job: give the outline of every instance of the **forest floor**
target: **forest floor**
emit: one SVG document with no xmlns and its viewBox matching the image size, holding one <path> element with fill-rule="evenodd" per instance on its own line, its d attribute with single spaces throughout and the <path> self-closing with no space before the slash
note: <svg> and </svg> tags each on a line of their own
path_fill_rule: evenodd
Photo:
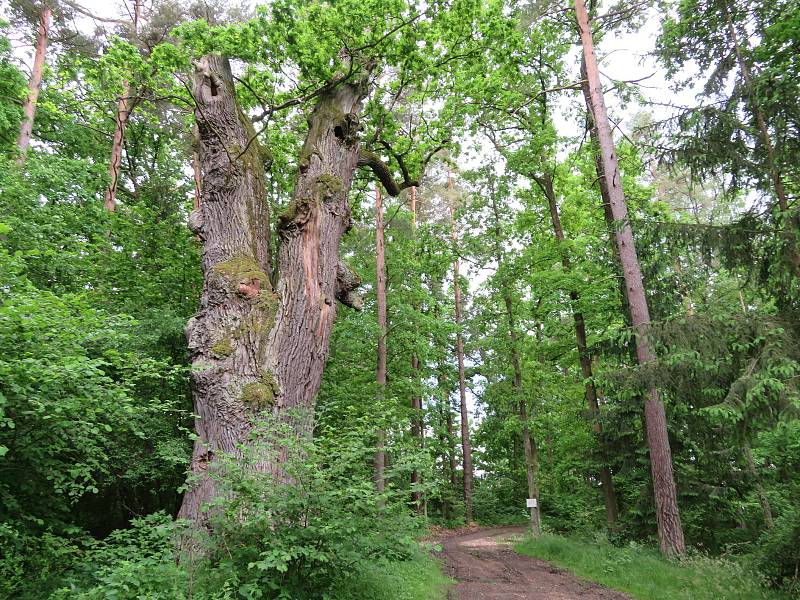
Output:
<svg viewBox="0 0 800 600">
<path fill-rule="evenodd" d="M 582 581 L 573 575 L 547 562 L 516 553 L 513 549 L 513 537 L 524 535 L 525 527 L 500 527 L 465 530 L 444 535 L 441 540 L 447 572 L 456 582 L 449 594 L 449 600 L 568 600 L 577 599 L 630 600 L 629 596 L 594 583 Z"/>
</svg>

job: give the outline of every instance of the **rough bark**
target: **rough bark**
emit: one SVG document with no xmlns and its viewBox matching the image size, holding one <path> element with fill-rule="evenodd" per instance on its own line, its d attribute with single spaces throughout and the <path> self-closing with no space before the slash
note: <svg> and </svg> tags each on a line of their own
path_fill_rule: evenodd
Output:
<svg viewBox="0 0 800 600">
<path fill-rule="evenodd" d="M 570 294 L 580 367 L 585 382 L 584 391 L 595 435 L 599 437 L 602 432 L 597 391 L 594 382 L 591 355 L 588 348 L 586 329 L 584 316 L 577 308 L 580 298 L 579 292 L 571 289 Z M 552 178 L 548 172 L 541 176 L 537 176 L 536 180 L 547 199 L 555 238 L 560 245 L 565 239 L 553 186 Z M 602 464 L 597 475 L 601 483 L 608 523 L 614 523 L 618 516 L 618 506 L 611 473 L 607 464 Z M 566 272 L 571 270 L 571 264 L 567 253 L 562 251 L 562 264 Z"/>
<path fill-rule="evenodd" d="M 605 106 L 586 5 L 583 0 L 575 0 L 576 13 L 583 49 L 589 92 L 589 109 L 592 113 L 601 157 L 602 173 L 608 192 L 610 212 L 616 226 L 615 238 L 623 271 L 625 289 L 633 325 L 636 331 L 636 347 L 639 364 L 645 364 L 656 359 L 648 338 L 650 319 L 641 271 L 630 225 L 613 139 Z M 659 539 L 662 552 L 669 556 L 685 554 L 685 543 L 679 512 L 668 435 L 665 409 L 656 387 L 647 389 L 644 410 L 654 492 Z"/>
<path fill-rule="evenodd" d="M 277 258 L 278 284 L 273 291 L 271 282 L 269 210 L 264 191 L 263 155 L 251 123 L 238 106 L 229 62 L 224 57 L 206 56 L 198 62 L 193 85 L 200 142 L 200 160 L 203 174 L 202 203 L 190 216 L 190 227 L 203 241 L 202 266 L 204 285 L 200 308 L 187 325 L 186 332 L 192 367 L 191 381 L 196 415 L 196 440 L 191 461 L 189 487 L 178 515 L 204 525 L 208 517 L 207 503 L 219 496 L 218 484 L 211 475 L 222 453 L 239 459 L 256 432 L 262 412 L 290 425 L 298 437 L 311 434 L 314 397 L 319 387 L 336 309 L 335 298 L 356 306 L 353 290 L 360 280 L 339 261 L 338 253 L 341 237 L 351 224 L 347 196 L 358 159 L 358 117 L 367 88 L 366 78 L 337 85 L 319 96 L 310 121 L 292 201 L 277 221 L 281 242 Z M 281 466 L 286 457 L 284 448 L 280 453 L 253 457 L 247 467 L 285 481 Z"/>
<path fill-rule="evenodd" d="M 463 487 L 465 506 L 465 521 L 468 526 L 472 521 L 472 463 L 468 411 L 466 403 L 466 390 L 464 356 L 464 346 L 463 335 L 461 331 L 462 317 L 462 301 L 460 283 L 460 260 L 457 254 L 453 264 L 454 283 L 455 324 L 457 328 L 456 349 L 458 364 L 461 431 L 461 437 L 463 460 Z M 450 211 L 451 221 L 451 237 L 456 248 L 458 241 L 455 222 L 455 209 L 452 205 Z M 448 187 L 452 189 L 452 176 L 448 177 Z"/>
<path fill-rule="evenodd" d="M 376 225 L 376 284 L 377 318 L 378 330 L 376 379 L 378 387 L 378 400 L 381 405 L 385 396 L 387 365 L 387 337 L 388 333 L 387 318 L 387 301 L 383 209 L 382 197 L 380 187 L 376 185 L 375 197 Z M 374 459 L 374 473 L 375 485 L 377 493 L 383 493 L 385 489 L 385 432 L 381 430 L 377 435 L 377 441 Z"/>
<path fill-rule="evenodd" d="M 44 2 L 39 17 L 39 22 L 33 67 L 28 85 L 28 94 L 23 104 L 23 117 L 17 143 L 17 150 L 18 154 L 16 162 L 20 167 L 25 162 L 31 139 L 37 105 L 44 69 L 52 12 L 50 7 Z"/>
</svg>

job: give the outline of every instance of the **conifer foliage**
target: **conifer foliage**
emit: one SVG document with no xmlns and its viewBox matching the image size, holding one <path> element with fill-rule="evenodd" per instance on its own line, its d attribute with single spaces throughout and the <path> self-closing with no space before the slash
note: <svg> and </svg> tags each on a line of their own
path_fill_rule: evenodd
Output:
<svg viewBox="0 0 800 600">
<path fill-rule="evenodd" d="M 76 0 L 4 0 L 0 13 L 0 597 L 28 599 L 422 598 L 441 593 L 443 580 L 423 541 L 429 527 L 524 523 L 540 545 L 555 531 L 602 537 L 612 545 L 651 544 L 670 558 L 701 551 L 736 556 L 746 577 L 795 595 L 800 587 L 800 264 L 797 198 L 800 194 L 800 9 L 795 1 L 681 0 L 662 2 L 512 2 L 501 0 L 278 0 L 255 6 L 185 0 L 129 0 L 100 14 Z M 696 106 L 663 105 L 604 75 L 605 40 L 651 20 L 659 26 L 653 52 L 670 85 L 696 92 Z"/>
</svg>

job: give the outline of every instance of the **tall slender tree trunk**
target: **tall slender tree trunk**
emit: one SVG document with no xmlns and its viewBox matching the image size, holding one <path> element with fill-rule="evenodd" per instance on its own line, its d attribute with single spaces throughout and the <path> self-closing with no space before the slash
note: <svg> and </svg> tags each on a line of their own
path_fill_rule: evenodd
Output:
<svg viewBox="0 0 800 600">
<path fill-rule="evenodd" d="M 457 328 L 456 349 L 458 364 L 462 451 L 463 457 L 463 487 L 465 506 L 465 520 L 467 525 L 471 524 L 473 515 L 472 508 L 472 463 L 468 411 L 466 400 L 466 390 L 464 356 L 464 343 L 461 329 L 462 321 L 462 301 L 460 283 L 460 260 L 457 253 L 453 263 L 454 281 L 455 322 Z M 455 206 L 451 204 L 450 210 L 451 224 L 451 235 L 455 250 L 457 251 L 458 238 L 456 230 L 455 215 Z M 448 172 L 448 189 L 453 189 L 452 175 Z"/>
<path fill-rule="evenodd" d="M 586 329 L 584 316 L 577 308 L 581 297 L 577 291 L 571 289 L 570 294 L 576 337 L 576 342 L 582 375 L 585 381 L 584 390 L 594 433 L 598 438 L 602 432 L 597 391 L 594 382 L 591 355 L 588 348 Z M 565 237 L 561 223 L 551 175 L 547 173 L 534 177 L 547 199 L 551 216 L 551 220 L 555 237 L 559 245 L 563 245 Z M 599 470 L 598 476 L 601 483 L 607 519 L 608 523 L 614 523 L 618 516 L 618 506 L 611 473 L 605 461 L 605 452 L 603 452 L 603 463 Z M 566 272 L 571 271 L 571 264 L 568 255 L 562 249 L 562 264 Z"/>
<path fill-rule="evenodd" d="M 15 163 L 20 166 L 24 164 L 30 144 L 38 99 L 40 93 L 52 15 L 51 8 L 44 2 L 41 7 L 33 67 L 28 85 L 28 94 L 23 104 L 23 117 L 20 127 L 20 132 L 18 137 L 17 148 L 18 155 Z"/>
<path fill-rule="evenodd" d="M 116 199 L 121 166 L 124 143 L 124 135 L 130 113 L 131 100 L 130 95 L 131 90 L 129 82 L 127 80 L 123 82 L 123 90 L 118 102 L 117 110 L 115 120 L 115 129 L 112 144 L 109 166 L 109 182 L 105 192 L 104 201 L 104 206 L 107 211 L 114 212 L 116 207 Z"/>
<path fill-rule="evenodd" d="M 656 360 L 648 336 L 650 316 L 640 267 L 630 224 L 611 130 L 606 110 L 593 43 L 589 18 L 584 0 L 575 0 L 576 15 L 581 37 L 588 82 L 590 105 L 598 140 L 598 148 L 602 161 L 602 175 L 608 190 L 610 210 L 617 228 L 615 238 L 619 253 L 633 325 L 637 332 L 636 341 L 637 358 L 641 365 Z M 662 552 L 669 556 L 685 554 L 685 543 L 678 506 L 667 427 L 665 408 L 659 397 L 658 389 L 654 386 L 647 389 L 644 410 L 654 492 L 659 539 Z"/>
<path fill-rule="evenodd" d="M 384 231 L 382 194 L 379 184 L 376 184 L 375 198 L 376 222 L 376 290 L 378 331 L 376 380 L 378 385 L 378 401 L 382 405 L 385 398 L 387 367 L 387 337 L 388 333 L 387 320 L 387 304 Z M 376 491 L 380 494 L 385 491 L 385 433 L 382 429 L 377 432 L 377 440 L 374 461 L 374 474 Z"/>
<path fill-rule="evenodd" d="M 439 417 L 439 439 L 441 451 L 440 456 L 443 472 L 450 484 L 450 489 L 455 489 L 456 483 L 456 466 L 452 411 L 449 392 L 442 365 L 440 363 L 437 375 L 437 385 L 439 390 L 445 392 L 436 406 Z M 449 520 L 451 511 L 450 495 L 448 491 L 442 498 L 442 510 L 445 521 Z"/>
<path fill-rule="evenodd" d="M 778 203 L 779 208 L 788 218 L 789 230 L 784 229 L 783 234 L 786 245 L 787 257 L 796 277 L 800 278 L 800 253 L 798 249 L 796 236 L 800 225 L 800 221 L 795 214 L 789 214 L 790 208 L 788 195 L 786 191 L 781 173 L 776 161 L 774 146 L 764 113 L 756 98 L 751 72 L 744 55 L 744 49 L 734 25 L 728 2 L 723 0 L 722 4 L 724 9 L 728 33 L 734 45 L 734 50 L 741 75 L 744 82 L 748 100 L 759 132 L 759 136 L 766 152 L 768 171 Z M 744 47 L 748 46 L 745 40 Z"/>
<path fill-rule="evenodd" d="M 506 290 L 504 294 L 504 301 L 508 321 L 512 351 L 512 362 L 514 373 L 514 378 L 512 383 L 518 402 L 519 417 L 522 424 L 522 436 L 528 494 L 528 498 L 534 501 L 534 506 L 529 507 L 530 511 L 530 529 L 533 536 L 538 537 L 541 533 L 540 501 L 538 483 L 539 462 L 538 457 L 538 448 L 535 438 L 531 432 L 527 411 L 527 402 L 523 395 L 522 386 L 522 375 L 513 305 L 510 293 Z"/>
<path fill-rule="evenodd" d="M 342 264 L 338 255 L 341 237 L 350 225 L 350 209 L 347 197 L 359 155 L 357 119 L 368 88 L 368 74 L 338 85 L 320 95 L 311 116 L 292 201 L 277 220 L 281 242 L 277 258 L 278 281 L 274 290 L 271 285 L 269 209 L 265 194 L 263 162 L 253 126 L 238 106 L 230 66 L 225 57 L 207 56 L 198 61 L 193 84 L 203 177 L 202 202 L 190 217 L 189 225 L 203 242 L 202 264 L 204 287 L 199 310 L 185 327 L 192 366 L 191 383 L 196 415 L 196 439 L 191 461 L 189 487 L 178 515 L 204 526 L 209 516 L 207 504 L 219 496 L 217 473 L 222 455 L 248 459 L 245 465 L 254 472 L 269 474 L 280 484 L 288 480 L 282 469 L 287 450 L 248 457 L 244 447 L 257 451 L 252 442 L 265 413 L 290 426 L 298 437 L 311 435 L 313 420 L 313 401 L 319 387 L 336 309 L 335 299 L 354 307 L 361 305 L 354 291 L 360 279 Z"/>
<path fill-rule="evenodd" d="M 446 405 L 446 424 L 448 439 L 448 453 L 450 480 L 451 486 L 455 487 L 457 484 L 457 469 L 456 446 L 456 441 L 454 421 L 452 408 L 450 404 L 450 397 L 448 393 Z"/>
<path fill-rule="evenodd" d="M 105 191 L 104 204 L 107 211 L 114 212 L 116 207 L 116 199 L 121 166 L 125 131 L 133 106 L 130 83 L 127 79 L 123 81 L 122 93 L 119 98 L 115 120 L 115 130 L 113 135 L 109 167 L 109 183 Z M 138 30 L 141 8 L 141 0 L 134 0 L 134 10 L 132 27 L 134 40 L 138 38 Z"/>
<path fill-rule="evenodd" d="M 501 291 L 504 303 L 509 331 L 510 355 L 513 372 L 512 389 L 517 400 L 519 416 L 522 426 L 523 449 L 525 460 L 526 479 L 528 490 L 528 498 L 536 501 L 534 506 L 530 507 L 530 528 L 532 536 L 537 537 L 541 534 L 541 525 L 538 483 L 537 479 L 539 463 L 538 458 L 538 449 L 534 438 L 531 433 L 528 421 L 526 401 L 523 394 L 521 365 L 516 322 L 511 292 L 507 283 L 504 280 L 501 284 Z M 494 219 L 495 257 L 499 271 L 504 263 L 503 254 L 501 247 L 502 230 L 500 224 L 500 215 L 495 194 L 491 194 L 492 210 Z M 516 445 L 516 438 L 511 449 Z"/>
<path fill-rule="evenodd" d="M 415 449 L 421 449 L 423 440 L 423 424 L 422 399 L 419 392 L 420 380 L 420 362 L 416 350 L 412 353 L 411 364 L 414 389 L 411 399 L 412 416 L 411 421 L 411 434 Z M 419 470 L 414 468 L 411 475 L 412 495 L 413 505 L 418 512 L 425 512 L 423 493 L 418 489 L 422 482 Z M 417 186 L 412 186 L 410 190 L 410 207 L 412 218 L 412 227 L 413 237 L 416 242 L 417 212 Z M 420 307 L 413 307 L 418 311 Z"/>
<path fill-rule="evenodd" d="M 530 528 L 532 536 L 537 537 L 541 535 L 541 522 L 539 500 L 538 475 L 539 468 L 538 449 L 535 439 L 531 434 L 528 419 L 526 402 L 522 398 L 519 401 L 519 417 L 522 423 L 523 433 L 523 443 L 525 459 L 527 485 L 528 487 L 528 498 L 534 500 L 534 506 L 530 507 Z"/>
</svg>

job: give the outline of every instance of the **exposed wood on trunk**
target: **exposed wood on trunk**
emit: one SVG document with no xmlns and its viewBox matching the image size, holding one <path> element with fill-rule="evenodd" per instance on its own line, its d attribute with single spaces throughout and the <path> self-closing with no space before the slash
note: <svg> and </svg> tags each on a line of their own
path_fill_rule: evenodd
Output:
<svg viewBox="0 0 800 600">
<path fill-rule="evenodd" d="M 378 387 L 378 399 L 379 405 L 383 404 L 385 397 L 387 366 L 387 337 L 388 333 L 387 320 L 387 303 L 384 230 L 383 215 L 383 205 L 380 185 L 376 184 L 375 196 L 376 226 L 376 289 L 378 333 L 377 346 L 377 358 L 376 379 Z M 377 434 L 376 449 L 374 459 L 374 473 L 375 485 L 377 493 L 383 493 L 385 489 L 385 432 L 381 429 Z"/>
<path fill-rule="evenodd" d="M 123 90 L 119 98 L 115 120 L 115 128 L 112 143 L 109 167 L 109 183 L 105 191 L 104 206 L 110 212 L 115 212 L 117 191 L 121 169 L 122 155 L 124 147 L 124 137 L 127 124 L 135 103 L 131 95 L 131 89 L 130 82 L 126 78 L 123 82 Z M 134 7 L 132 27 L 134 41 L 138 36 L 138 28 L 141 9 L 141 0 L 134 0 Z"/>
<path fill-rule="evenodd" d="M 112 144 L 109 166 L 109 183 L 106 189 L 104 199 L 104 206 L 108 212 L 114 212 L 116 207 L 116 200 L 124 143 L 124 136 L 131 108 L 131 100 L 130 96 L 131 90 L 129 82 L 127 80 L 123 82 L 123 90 L 118 102 L 117 110 L 115 118 L 115 129 Z"/>
<path fill-rule="evenodd" d="M 199 310 L 185 327 L 192 364 L 191 382 L 197 419 L 195 423 L 197 435 L 190 468 L 190 484 L 178 516 L 204 524 L 208 516 L 206 504 L 218 496 L 218 484 L 209 472 L 216 470 L 221 453 L 240 458 L 257 428 L 260 414 L 265 413 L 290 425 L 298 437 L 311 435 L 314 399 L 319 387 L 336 309 L 335 298 L 351 306 L 360 305 L 354 291 L 360 279 L 340 262 L 338 253 L 341 237 L 351 224 L 347 196 L 358 159 L 358 116 L 368 88 L 366 76 L 338 85 L 320 95 L 311 116 L 291 204 L 278 218 L 281 241 L 276 264 L 280 276 L 275 290 L 271 285 L 269 210 L 265 194 L 262 156 L 252 125 L 237 104 L 230 64 L 224 57 L 206 56 L 198 62 L 193 85 L 200 142 L 200 160 L 203 174 L 202 203 L 190 216 L 190 227 L 203 241 L 202 265 L 204 287 Z M 287 455 L 283 449 L 279 455 L 255 456 L 247 467 L 285 481 L 281 466 Z"/>
<path fill-rule="evenodd" d="M 472 521 L 472 463 L 468 411 L 466 403 L 466 390 L 464 356 L 464 343 L 461 329 L 462 321 L 462 301 L 460 283 L 460 260 L 458 256 L 458 239 L 455 220 L 455 207 L 452 202 L 450 207 L 451 227 L 451 236 L 456 254 L 453 265 L 454 284 L 455 321 L 457 329 L 456 349 L 458 364 L 462 451 L 463 457 L 463 487 L 465 506 L 465 520 L 468 526 Z M 452 174 L 448 172 L 448 189 L 453 190 Z"/>
<path fill-rule="evenodd" d="M 606 110 L 593 43 L 588 13 L 583 0 L 575 0 L 576 13 L 583 49 L 589 94 L 589 109 L 592 113 L 601 157 L 602 173 L 608 192 L 610 211 L 616 227 L 615 238 L 623 271 L 632 324 L 636 331 L 636 347 L 639 364 L 645 364 L 656 359 L 648 338 L 650 316 L 640 267 L 630 224 L 611 130 Z M 685 543 L 678 506 L 667 427 L 665 409 L 656 387 L 647 389 L 644 410 L 654 492 L 659 539 L 662 552 L 667 555 L 681 555 L 685 553 Z"/>
<path fill-rule="evenodd" d="M 199 130 L 196 123 L 193 127 L 192 148 L 192 163 L 194 187 L 194 210 L 200 207 L 202 196 L 202 172 L 200 158 L 200 143 Z"/>
<path fill-rule="evenodd" d="M 579 293 L 571 289 L 570 294 L 576 337 L 576 343 L 582 375 L 585 381 L 584 390 L 594 433 L 599 437 L 602 431 L 597 391 L 595 387 L 591 357 L 588 347 L 585 320 L 583 315 L 578 308 L 580 299 Z M 545 173 L 534 177 L 540 187 L 548 202 L 554 234 L 559 245 L 563 245 L 565 238 L 561 222 L 551 174 Z M 611 473 L 603 457 L 601 466 L 598 473 L 598 477 L 601 483 L 607 520 L 610 523 L 614 523 L 618 515 L 618 506 Z M 568 254 L 562 249 L 562 264 L 567 273 L 572 269 Z"/>
<path fill-rule="evenodd" d="M 28 85 L 28 94 L 23 104 L 23 117 L 17 143 L 17 149 L 18 155 L 15 163 L 20 166 L 24 164 L 30 144 L 38 99 L 40 93 L 52 15 L 52 9 L 44 2 L 41 7 L 33 67 Z"/>
<path fill-rule="evenodd" d="M 788 229 L 784 227 L 782 234 L 786 245 L 785 252 L 796 277 L 800 278 L 800 252 L 798 248 L 796 236 L 800 227 L 800 221 L 795 213 L 790 214 L 789 198 L 785 188 L 782 175 L 776 159 L 774 146 L 764 113 L 757 100 L 750 70 L 744 55 L 745 50 L 734 25 L 728 2 L 723 0 L 722 5 L 724 9 L 728 33 L 734 46 L 734 50 L 741 75 L 744 82 L 748 101 L 751 107 L 762 143 L 766 152 L 767 166 L 780 209 L 787 218 Z M 748 46 L 746 40 L 744 46 Z"/>
</svg>

